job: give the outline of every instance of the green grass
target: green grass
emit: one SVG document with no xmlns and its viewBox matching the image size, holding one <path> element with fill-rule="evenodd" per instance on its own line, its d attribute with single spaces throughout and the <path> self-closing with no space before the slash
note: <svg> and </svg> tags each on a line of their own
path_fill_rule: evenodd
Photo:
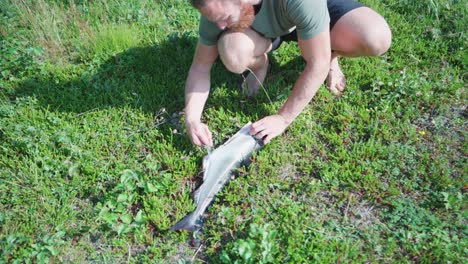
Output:
<svg viewBox="0 0 468 264">
<path fill-rule="evenodd" d="M 464 1 L 449 0 L 409 1 L 404 0 L 364 1 L 387 19 L 393 31 L 392 49 L 380 58 L 341 59 L 349 84 L 344 96 L 337 98 L 324 88 L 284 134 L 275 139 L 254 157 L 252 163 L 224 188 L 208 211 L 199 247 L 191 246 L 192 234 L 169 232 L 169 228 L 194 208 L 190 194 L 200 182 L 201 161 L 206 151 L 193 147 L 184 132 L 184 84 L 197 39 L 198 13 L 183 0 L 141 1 L 106 0 L 90 1 L 0 0 L 0 213 L 0 263 L 96 262 L 167 263 L 203 262 L 216 263 L 461 263 L 467 262 L 467 128 L 466 124 L 467 6 Z M 219 61 L 212 69 L 212 91 L 203 116 L 213 132 L 215 144 L 221 144 L 245 123 L 276 112 L 285 101 L 303 66 L 296 44 L 286 44 L 271 56 L 272 66 L 265 84 L 271 103 L 263 92 L 255 99 L 247 99 L 238 89 L 242 78 L 226 71 Z"/>
</svg>

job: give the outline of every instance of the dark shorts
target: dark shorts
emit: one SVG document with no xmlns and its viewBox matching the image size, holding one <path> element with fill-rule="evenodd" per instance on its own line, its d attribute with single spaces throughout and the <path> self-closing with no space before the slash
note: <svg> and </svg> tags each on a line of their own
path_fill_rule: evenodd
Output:
<svg viewBox="0 0 468 264">
<path fill-rule="evenodd" d="M 348 12 L 354 9 L 365 6 L 365 5 L 360 3 L 353 0 L 327 0 L 327 4 L 330 17 L 330 29 L 331 31 L 338 20 Z M 282 42 L 298 41 L 296 29 L 290 33 L 286 35 L 272 39 L 272 44 L 273 46 L 271 51 L 278 49 Z"/>
</svg>

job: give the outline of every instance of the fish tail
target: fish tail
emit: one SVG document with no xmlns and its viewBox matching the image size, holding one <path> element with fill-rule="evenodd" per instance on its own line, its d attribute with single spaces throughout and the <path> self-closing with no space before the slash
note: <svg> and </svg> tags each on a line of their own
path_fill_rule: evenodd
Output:
<svg viewBox="0 0 468 264">
<path fill-rule="evenodd" d="M 194 212 L 192 212 L 186 216 L 172 227 L 169 229 L 172 231 L 180 230 L 182 229 L 190 231 L 195 231 L 201 228 L 201 216 L 197 217 Z"/>
</svg>

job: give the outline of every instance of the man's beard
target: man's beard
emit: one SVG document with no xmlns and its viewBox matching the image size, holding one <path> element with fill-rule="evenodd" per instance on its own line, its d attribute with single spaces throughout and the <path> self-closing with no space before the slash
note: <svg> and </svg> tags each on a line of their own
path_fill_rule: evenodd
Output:
<svg viewBox="0 0 468 264">
<path fill-rule="evenodd" d="M 243 5 L 241 8 L 240 16 L 238 22 L 229 27 L 232 31 L 238 32 L 242 32 L 249 28 L 252 24 L 255 18 L 255 13 L 253 5 Z"/>
</svg>

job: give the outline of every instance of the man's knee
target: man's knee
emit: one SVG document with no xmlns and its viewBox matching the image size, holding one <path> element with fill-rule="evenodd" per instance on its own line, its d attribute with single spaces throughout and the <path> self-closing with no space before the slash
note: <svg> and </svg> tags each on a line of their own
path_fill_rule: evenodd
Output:
<svg viewBox="0 0 468 264">
<path fill-rule="evenodd" d="M 379 56 L 383 54 L 390 48 L 392 40 L 392 36 L 390 28 L 386 24 L 385 26 L 381 26 L 379 29 L 373 30 L 372 34 L 366 37 L 367 40 L 365 45 L 367 50 L 367 53 L 371 56 Z"/>
<path fill-rule="evenodd" d="M 345 15 L 336 23 L 331 32 L 332 48 L 339 51 L 344 55 L 353 57 L 360 56 L 378 56 L 383 54 L 390 48 L 392 36 L 391 35 L 391 31 L 387 23 L 383 17 L 371 9 L 366 7 L 363 7 L 352 10 Z"/>
<path fill-rule="evenodd" d="M 218 41 L 218 49 L 220 56 L 220 58 L 225 66 L 228 70 L 234 73 L 240 74 L 246 70 L 250 63 L 253 57 L 253 45 L 249 42 L 249 38 L 242 33 L 238 32 L 234 32 L 228 31 L 222 35 Z"/>
<path fill-rule="evenodd" d="M 233 73 L 240 74 L 244 72 L 247 68 L 248 64 L 244 62 L 243 63 L 242 56 L 233 52 L 229 52 L 228 54 L 222 55 L 220 56 L 221 60 L 226 68 L 228 70 Z"/>
</svg>

